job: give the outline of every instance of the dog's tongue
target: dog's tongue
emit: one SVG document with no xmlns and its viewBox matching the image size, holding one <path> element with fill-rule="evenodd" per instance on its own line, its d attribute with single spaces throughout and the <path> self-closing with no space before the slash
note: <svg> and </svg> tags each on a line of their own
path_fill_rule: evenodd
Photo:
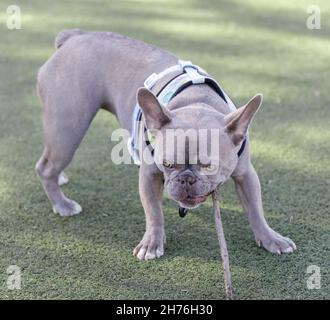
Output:
<svg viewBox="0 0 330 320">
<path fill-rule="evenodd" d="M 194 200 L 198 203 L 200 203 L 206 201 L 206 200 L 208 196 L 209 195 L 203 195 L 205 196 L 200 196 L 195 198 Z"/>
<path fill-rule="evenodd" d="M 192 198 L 188 199 L 191 201 L 189 202 L 193 202 L 196 206 L 197 205 L 205 201 L 206 201 L 207 197 L 213 192 L 209 192 L 211 193 L 205 195 Z M 183 207 L 179 206 L 179 213 L 180 217 L 185 217 L 188 211 L 188 209 Z"/>
<path fill-rule="evenodd" d="M 199 196 L 192 199 L 197 203 L 195 204 L 197 204 L 201 203 L 207 200 L 208 196 L 213 192 L 211 192 L 205 195 L 201 196 Z"/>
</svg>

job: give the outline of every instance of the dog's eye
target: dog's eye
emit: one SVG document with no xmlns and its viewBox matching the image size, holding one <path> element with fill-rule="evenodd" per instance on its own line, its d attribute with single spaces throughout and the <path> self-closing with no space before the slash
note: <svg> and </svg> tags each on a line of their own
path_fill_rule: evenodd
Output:
<svg viewBox="0 0 330 320">
<path fill-rule="evenodd" d="M 167 160 L 163 160 L 163 166 L 167 168 L 173 168 L 173 164 Z"/>
<path fill-rule="evenodd" d="M 211 164 L 206 164 L 208 165 L 204 165 L 201 167 L 205 170 L 210 171 L 210 172 L 215 170 L 216 168 L 216 166 Z"/>
</svg>

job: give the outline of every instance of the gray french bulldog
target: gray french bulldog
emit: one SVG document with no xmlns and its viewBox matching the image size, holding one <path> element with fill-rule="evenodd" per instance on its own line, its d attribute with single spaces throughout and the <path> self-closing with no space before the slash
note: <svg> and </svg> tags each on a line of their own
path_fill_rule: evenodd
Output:
<svg viewBox="0 0 330 320">
<path fill-rule="evenodd" d="M 189 86 L 171 100 L 167 108 L 163 108 L 153 93 L 142 86 L 146 78 L 153 73 L 158 73 L 177 63 L 178 59 L 172 54 L 152 45 L 110 32 L 84 32 L 78 29 L 73 29 L 60 32 L 55 41 L 56 53 L 39 69 L 37 91 L 43 106 L 43 125 L 44 151 L 36 166 L 36 170 L 55 213 L 61 216 L 69 216 L 79 214 L 82 210 L 79 204 L 65 196 L 59 187 L 69 181 L 63 171 L 71 161 L 92 120 L 100 108 L 110 111 L 116 116 L 122 128 L 131 131 L 133 110 L 137 100 L 143 112 L 143 120 L 147 129 L 157 131 L 155 144 L 159 143 L 163 133 L 169 129 L 206 129 L 219 128 L 219 152 L 217 156 L 221 165 L 215 169 L 212 175 L 201 174 L 211 167 L 207 159 L 198 159 L 191 165 L 188 158 L 192 155 L 185 150 L 173 151 L 188 154 L 186 165 L 168 161 L 178 156 L 164 152 L 154 155 L 162 160 L 151 164 L 142 161 L 139 171 L 139 191 L 146 218 L 146 231 L 140 243 L 135 247 L 133 254 L 140 260 L 154 259 L 163 256 L 165 236 L 162 198 L 164 188 L 172 198 L 185 208 L 193 208 L 204 202 L 212 191 L 231 177 L 234 181 L 240 201 L 247 215 L 258 245 L 273 253 L 291 253 L 297 248 L 292 240 L 279 234 L 269 227 L 263 213 L 260 184 L 257 174 L 251 163 L 248 133 L 249 124 L 262 103 L 262 94 L 256 94 L 246 105 L 234 110 L 207 84 L 201 84 Z M 245 148 L 240 157 L 236 155 L 245 139 Z"/>
</svg>

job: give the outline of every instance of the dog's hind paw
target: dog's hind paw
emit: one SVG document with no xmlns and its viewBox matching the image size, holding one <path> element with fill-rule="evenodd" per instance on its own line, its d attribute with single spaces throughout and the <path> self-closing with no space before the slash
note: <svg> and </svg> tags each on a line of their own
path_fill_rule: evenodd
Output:
<svg viewBox="0 0 330 320">
<path fill-rule="evenodd" d="M 65 217 L 67 216 L 71 216 L 79 214 L 82 210 L 81 206 L 79 204 L 72 200 L 65 198 L 62 202 L 57 204 L 53 206 L 53 212 L 60 215 L 61 216 Z"/>
</svg>

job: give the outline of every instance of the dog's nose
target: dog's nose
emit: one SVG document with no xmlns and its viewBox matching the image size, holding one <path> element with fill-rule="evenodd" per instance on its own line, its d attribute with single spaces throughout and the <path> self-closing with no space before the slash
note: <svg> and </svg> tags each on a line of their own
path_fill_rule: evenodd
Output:
<svg viewBox="0 0 330 320">
<path fill-rule="evenodd" d="M 189 173 L 187 173 L 180 175 L 178 178 L 178 182 L 182 185 L 193 185 L 196 181 L 196 180 L 195 176 Z"/>
</svg>

